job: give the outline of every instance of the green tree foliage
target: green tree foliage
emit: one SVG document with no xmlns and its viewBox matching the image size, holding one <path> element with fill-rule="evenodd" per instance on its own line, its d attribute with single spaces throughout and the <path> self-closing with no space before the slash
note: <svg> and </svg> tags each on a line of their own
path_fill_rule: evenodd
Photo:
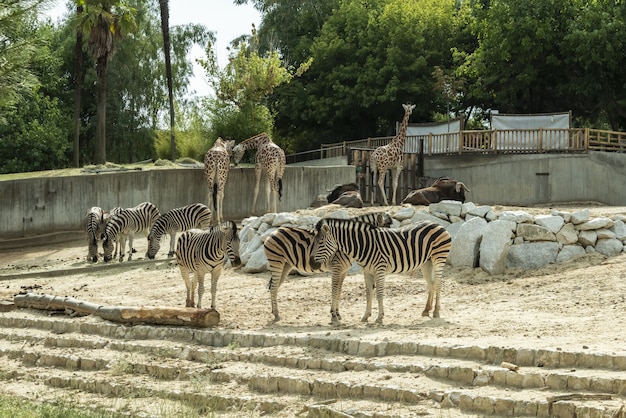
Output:
<svg viewBox="0 0 626 418">
<path fill-rule="evenodd" d="M 4 111 L 17 103 L 25 95 L 38 85 L 38 80 L 31 68 L 31 63 L 36 52 L 40 40 L 33 31 L 39 9 L 48 2 L 44 0 L 8 0 L 0 2 L 0 112 Z M 2 122 L 2 113 L 0 113 L 0 122 Z"/>
<path fill-rule="evenodd" d="M 455 1 L 437 0 L 402 1 L 398 0 L 376 0 L 357 2 L 343 0 L 325 23 L 320 34 L 311 45 L 312 65 L 302 78 L 278 89 L 272 105 L 279 117 L 275 123 L 282 136 L 296 139 L 298 149 L 311 149 L 323 142 L 336 142 L 342 140 L 392 134 L 396 121 L 402 117 L 401 103 L 411 102 L 417 105 L 413 113 L 415 120 L 429 121 L 436 112 L 445 113 L 445 102 L 438 99 L 433 72 L 436 67 L 449 68 L 452 64 L 452 48 L 459 43 L 461 21 Z"/>
<path fill-rule="evenodd" d="M 70 107 L 62 101 L 68 97 L 63 80 L 59 75 L 61 71 L 61 62 L 54 48 L 54 29 L 51 25 L 32 20 L 27 23 L 23 22 L 24 35 L 38 40 L 32 43 L 27 71 L 35 84 L 12 97 L 13 106 L 5 107 L 1 114 L 4 121 L 0 123 L 0 173 L 45 170 L 65 167 L 69 163 L 71 154 L 70 129 Z"/>
</svg>

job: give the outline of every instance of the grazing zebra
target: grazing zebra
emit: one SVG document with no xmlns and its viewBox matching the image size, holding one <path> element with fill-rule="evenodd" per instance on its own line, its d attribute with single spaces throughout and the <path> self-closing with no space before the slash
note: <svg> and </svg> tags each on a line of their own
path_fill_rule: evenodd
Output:
<svg viewBox="0 0 626 418">
<path fill-rule="evenodd" d="M 154 223 L 148 235 L 148 249 L 145 255 L 150 259 L 154 259 L 160 248 L 160 241 L 165 234 L 170 234 L 170 250 L 167 257 L 173 256 L 175 251 L 176 237 L 176 233 L 188 230 L 194 228 L 206 228 L 210 226 L 212 217 L 212 212 L 206 205 L 199 203 L 195 203 L 182 207 L 173 209 L 158 218 Z"/>
<path fill-rule="evenodd" d="M 217 282 L 221 274 L 225 260 L 225 253 L 230 258 L 232 266 L 237 267 L 242 263 L 239 257 L 239 239 L 236 225 L 232 220 L 212 227 L 207 230 L 192 229 L 185 232 L 178 238 L 176 256 L 181 275 L 185 283 L 187 292 L 186 301 L 186 307 L 195 307 L 194 297 L 197 286 L 198 292 L 197 308 L 201 308 L 201 303 L 204 290 L 204 275 L 211 272 L 211 309 L 215 308 Z M 194 274 L 193 279 L 189 279 L 192 272 Z"/>
<path fill-rule="evenodd" d="M 132 260 L 132 247 L 134 234 L 149 230 L 160 215 L 158 208 L 150 202 L 144 202 L 134 207 L 120 210 L 117 214 L 111 216 L 106 225 L 103 244 L 104 250 L 104 261 L 107 262 L 112 259 L 113 248 L 114 242 L 119 239 L 120 244 L 119 261 L 123 260 L 126 241 L 128 238 L 129 246 L 129 251 L 128 260 Z"/>
<path fill-rule="evenodd" d="M 377 228 L 369 224 L 351 220 L 321 219 L 316 226 L 317 233 L 313 241 L 311 265 L 315 267 L 328 262 L 339 251 L 352 258 L 363 267 L 366 285 L 366 311 L 361 321 L 367 321 L 371 313 L 372 292 L 375 286 L 379 312 L 376 322 L 382 323 L 384 315 L 383 300 L 385 275 L 391 273 L 411 272 L 420 266 L 429 289 L 427 301 L 422 316 L 428 316 L 435 298 L 433 317 L 439 317 L 440 305 L 440 286 L 443 269 L 451 248 L 451 236 L 442 226 L 429 222 L 422 222 L 402 228 L 395 229 Z"/>
<path fill-rule="evenodd" d="M 284 226 L 279 228 L 266 238 L 264 245 L 264 249 L 268 262 L 271 275 L 269 282 L 269 287 L 271 298 L 271 306 L 275 322 L 280 320 L 277 304 L 277 294 L 279 288 L 291 270 L 295 268 L 301 272 L 314 273 L 332 271 L 331 321 L 336 324 L 341 318 L 339 311 L 339 301 L 343 282 L 347 271 L 351 267 L 352 259 L 343 253 L 337 252 L 332 258 L 330 265 L 324 265 L 314 269 L 310 263 L 312 244 L 314 235 L 312 231 L 300 228 Z M 391 216 L 385 212 L 365 214 L 355 218 L 360 221 L 382 226 L 391 226 Z"/>
<path fill-rule="evenodd" d="M 105 222 L 104 212 L 102 208 L 95 206 L 94 205 L 86 214 L 84 218 L 84 225 L 87 233 L 88 243 L 88 259 L 96 263 L 98 259 L 98 241 L 102 239 L 102 234 L 104 230 Z"/>
</svg>

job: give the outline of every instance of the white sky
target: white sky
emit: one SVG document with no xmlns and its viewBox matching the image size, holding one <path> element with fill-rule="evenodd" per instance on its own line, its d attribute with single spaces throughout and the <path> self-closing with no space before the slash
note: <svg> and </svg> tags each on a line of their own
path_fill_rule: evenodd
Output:
<svg viewBox="0 0 626 418">
<path fill-rule="evenodd" d="M 170 10 L 170 26 L 173 26 L 190 23 L 202 24 L 216 34 L 216 50 L 218 65 L 223 68 L 226 64 L 228 55 L 227 48 L 232 40 L 244 34 L 250 34 L 253 22 L 258 29 L 261 21 L 261 14 L 249 4 L 240 6 L 234 5 L 232 0 L 170 0 L 169 4 Z M 195 91 L 199 95 L 207 95 L 211 93 L 209 86 L 204 76 L 204 70 L 194 63 L 194 76 L 190 81 L 190 90 Z M 66 0 L 56 0 L 56 5 L 45 14 L 55 20 L 63 15 L 66 10 Z M 190 53 L 191 59 L 204 55 L 203 49 L 195 46 Z"/>
</svg>

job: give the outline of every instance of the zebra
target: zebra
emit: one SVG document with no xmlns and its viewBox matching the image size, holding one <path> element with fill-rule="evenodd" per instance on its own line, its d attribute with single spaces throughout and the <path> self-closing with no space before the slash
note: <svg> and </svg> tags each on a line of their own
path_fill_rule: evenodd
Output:
<svg viewBox="0 0 626 418">
<path fill-rule="evenodd" d="M 134 234 L 139 232 L 148 231 L 160 215 L 158 208 L 153 204 L 149 202 L 144 202 L 134 207 L 123 209 L 116 214 L 111 216 L 106 225 L 103 244 L 104 250 L 104 261 L 107 262 L 112 259 L 113 248 L 114 242 L 119 239 L 120 244 L 119 259 L 121 262 L 124 257 L 124 252 L 127 238 L 129 243 L 129 251 L 128 260 L 132 260 L 132 247 Z"/>
<path fill-rule="evenodd" d="M 366 322 L 371 314 L 372 292 L 375 286 L 379 310 L 376 323 L 382 324 L 384 315 L 383 300 L 385 275 L 391 273 L 411 272 L 420 266 L 429 290 L 427 301 L 422 316 L 428 316 L 434 302 L 433 318 L 440 317 L 440 286 L 443 269 L 451 248 L 451 236 L 443 226 L 430 222 L 422 222 L 398 229 L 377 228 L 369 224 L 351 220 L 321 219 L 316 226 L 316 233 L 311 252 L 311 265 L 316 268 L 330 260 L 339 251 L 352 258 L 363 267 L 366 285 L 366 311 L 361 321 Z"/>
<path fill-rule="evenodd" d="M 88 261 L 97 262 L 98 258 L 98 241 L 102 240 L 102 235 L 105 225 L 105 213 L 102 208 L 95 206 L 88 211 L 84 217 L 84 226 L 87 232 L 88 246 Z"/>
<path fill-rule="evenodd" d="M 167 257 L 173 256 L 175 252 L 176 237 L 176 233 L 188 230 L 194 228 L 206 228 L 210 226 L 212 218 L 212 212 L 206 205 L 199 203 L 195 203 L 182 207 L 173 209 L 158 218 L 154 223 L 148 235 L 148 248 L 145 256 L 150 259 L 154 259 L 160 248 L 160 241 L 165 234 L 170 234 L 170 250 Z"/>
<path fill-rule="evenodd" d="M 337 324 L 341 319 L 339 312 L 339 302 L 343 281 L 352 262 L 351 258 L 342 253 L 338 252 L 333 256 L 329 265 L 312 268 L 310 261 L 312 244 L 314 235 L 312 231 L 296 227 L 284 226 L 279 228 L 267 237 L 264 243 L 264 250 L 271 274 L 268 287 L 270 291 L 271 301 L 271 307 L 275 322 L 280 320 L 277 303 L 277 291 L 291 270 L 295 268 L 301 272 L 316 273 L 332 271 L 331 322 Z M 386 227 L 392 224 L 391 216 L 386 211 L 361 215 L 355 218 L 360 221 Z"/>
<path fill-rule="evenodd" d="M 176 258 L 182 277 L 185 282 L 187 292 L 186 301 L 186 307 L 194 307 L 194 297 L 197 286 L 198 292 L 197 308 L 201 308 L 201 303 L 204 290 L 204 277 L 206 273 L 211 273 L 211 308 L 215 310 L 217 282 L 222 272 L 227 253 L 233 267 L 237 267 L 242 264 L 239 255 L 239 247 L 240 243 L 235 222 L 229 221 L 212 227 L 207 230 L 192 229 L 182 233 L 177 242 Z M 192 272 L 194 274 L 193 279 L 189 279 Z"/>
</svg>

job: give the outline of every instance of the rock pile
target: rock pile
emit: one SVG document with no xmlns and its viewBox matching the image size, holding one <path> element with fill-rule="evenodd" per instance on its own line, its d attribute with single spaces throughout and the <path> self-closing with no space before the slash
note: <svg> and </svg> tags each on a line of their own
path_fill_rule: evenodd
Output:
<svg viewBox="0 0 626 418">
<path fill-rule="evenodd" d="M 393 220 L 392 228 L 422 221 L 432 221 L 445 227 L 454 239 L 448 263 L 454 267 L 480 267 L 490 274 L 498 274 L 509 268 L 536 269 L 551 263 L 566 261 L 587 253 L 597 252 L 607 256 L 614 256 L 626 250 L 626 216 L 618 215 L 611 218 L 603 217 L 591 218 L 589 209 L 571 212 L 553 210 L 549 215 L 532 215 L 524 211 L 504 211 L 498 214 L 489 206 L 477 206 L 471 202 L 464 203 L 447 200 L 424 207 L 405 206 L 388 208 Z M 312 229 L 321 217 L 331 217 L 344 219 L 364 213 L 330 205 L 314 211 L 302 211 L 290 213 L 268 213 L 261 217 L 252 217 L 244 220 L 241 232 L 241 257 L 244 272 L 253 273 L 266 271 L 268 266 L 262 245 L 266 237 L 280 226 L 294 226 Z"/>
</svg>

